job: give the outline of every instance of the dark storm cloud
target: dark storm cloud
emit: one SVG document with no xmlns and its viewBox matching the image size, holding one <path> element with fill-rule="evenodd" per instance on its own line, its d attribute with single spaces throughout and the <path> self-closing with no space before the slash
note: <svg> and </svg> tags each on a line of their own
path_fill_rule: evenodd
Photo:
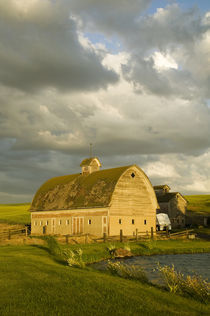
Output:
<svg viewBox="0 0 210 316">
<path fill-rule="evenodd" d="M 0 0 L 0 180 L 0 202 L 26 202 L 31 200 L 34 193 L 43 182 L 51 177 L 80 172 L 80 161 L 89 155 L 89 143 L 93 142 L 93 153 L 101 159 L 104 168 L 137 163 L 146 172 L 154 184 L 167 183 L 175 190 L 186 192 L 207 192 L 209 187 L 210 153 L 210 112 L 205 99 L 209 93 L 209 23 L 207 15 L 201 17 L 195 9 L 183 12 L 176 4 L 159 10 L 155 14 L 145 15 L 145 10 L 152 1 L 136 0 L 131 1 L 61 0 L 57 1 L 39 0 L 12 0 L 4 2 Z M 108 42 L 115 35 L 121 46 L 122 51 L 113 55 L 108 48 L 104 48 L 104 42 L 90 43 L 85 32 L 101 32 Z"/>
<path fill-rule="evenodd" d="M 76 14 L 81 18 L 84 24 L 85 29 L 95 32 L 102 32 L 110 35 L 117 34 L 128 34 L 133 27 L 132 26 L 136 18 L 150 6 L 152 0 L 105 0 L 100 1 L 96 0 L 70 0 L 72 11 Z"/>
<path fill-rule="evenodd" d="M 5 85 L 31 91 L 48 87 L 54 87 L 58 89 L 71 90 L 84 90 L 97 89 L 101 87 L 106 87 L 109 83 L 113 83 L 117 81 L 118 77 L 116 73 L 103 67 L 101 63 L 101 58 L 92 48 L 85 48 L 79 43 L 76 23 L 70 17 L 71 12 L 70 7 L 67 1 L 57 1 L 51 2 L 50 0 L 36 1 L 4 1 L 0 0 L 0 82 Z"/>
</svg>

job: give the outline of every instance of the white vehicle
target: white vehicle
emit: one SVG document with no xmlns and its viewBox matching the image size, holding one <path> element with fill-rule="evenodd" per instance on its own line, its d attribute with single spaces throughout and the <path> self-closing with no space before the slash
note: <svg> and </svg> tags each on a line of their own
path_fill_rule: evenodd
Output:
<svg viewBox="0 0 210 316">
<path fill-rule="evenodd" d="M 167 229 L 167 227 L 170 232 L 171 228 L 171 223 L 169 218 L 167 214 L 163 213 L 160 213 L 156 215 L 156 230 L 158 230 L 162 231 Z"/>
</svg>

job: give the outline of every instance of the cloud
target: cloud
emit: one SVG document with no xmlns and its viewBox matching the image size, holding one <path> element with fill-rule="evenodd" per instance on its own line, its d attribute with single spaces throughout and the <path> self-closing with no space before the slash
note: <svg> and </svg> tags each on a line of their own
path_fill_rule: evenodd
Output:
<svg viewBox="0 0 210 316">
<path fill-rule="evenodd" d="M 145 11 L 150 1 L 109 1 L 79 0 L 59 1 L 37 0 L 25 1 L 11 0 L 6 2 L 0 1 L 0 146 L 1 150 L 0 163 L 0 201 L 28 201 L 37 189 L 45 180 L 54 176 L 79 172 L 81 159 L 89 155 L 89 143 L 93 142 L 93 153 L 101 158 L 104 168 L 136 163 L 148 174 L 153 184 L 168 183 L 172 189 L 183 193 L 200 192 L 208 193 L 209 188 L 210 111 L 206 100 L 209 94 L 209 30 L 208 13 L 201 17 L 195 9 L 183 12 L 176 4 L 157 10 L 155 14 L 146 15 Z M 107 43 L 112 43 L 116 38 L 118 49 L 113 50 Z M 92 37 L 93 31 L 98 36 Z"/>
<path fill-rule="evenodd" d="M 0 82 L 5 85 L 27 91 L 35 91 L 41 89 L 52 87 L 61 90 L 90 90 L 97 89 L 101 87 L 105 88 L 110 83 L 115 83 L 118 79 L 116 73 L 105 68 L 101 63 L 101 57 L 97 52 L 89 47 L 84 48 L 80 43 L 78 37 L 77 26 L 74 20 L 70 16 L 71 10 L 70 5 L 67 1 L 59 0 L 61 1 L 40 0 L 33 1 L 29 0 L 23 1 L 12 0 L 4 1 L 0 0 L 0 62 L 1 66 L 0 71 Z"/>
</svg>

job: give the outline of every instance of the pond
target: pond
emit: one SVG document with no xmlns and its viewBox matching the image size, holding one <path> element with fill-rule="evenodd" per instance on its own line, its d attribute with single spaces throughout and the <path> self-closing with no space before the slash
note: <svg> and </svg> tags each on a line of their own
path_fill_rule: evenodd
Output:
<svg viewBox="0 0 210 316">
<path fill-rule="evenodd" d="M 188 275 L 197 274 L 202 276 L 206 280 L 210 281 L 210 253 L 203 253 L 201 254 L 187 254 L 165 255 L 143 256 L 133 257 L 125 259 L 115 259 L 115 261 L 120 261 L 129 265 L 140 266 L 144 270 L 148 277 L 151 282 L 156 283 L 162 283 L 159 273 L 157 271 L 153 271 L 157 268 L 157 262 L 162 266 L 166 265 L 170 266 L 174 265 L 176 271 L 182 272 L 184 275 Z M 106 269 L 107 261 L 104 261 L 90 265 L 95 269 L 104 270 Z"/>
</svg>

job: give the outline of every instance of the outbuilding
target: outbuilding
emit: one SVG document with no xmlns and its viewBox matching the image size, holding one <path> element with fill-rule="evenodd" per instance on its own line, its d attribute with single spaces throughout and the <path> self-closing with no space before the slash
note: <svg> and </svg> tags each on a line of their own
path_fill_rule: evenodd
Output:
<svg viewBox="0 0 210 316">
<path fill-rule="evenodd" d="M 152 226 L 155 232 L 156 224 L 156 212 L 158 205 L 154 190 L 150 181 L 143 171 L 137 165 L 133 165 L 101 170 L 100 171 L 101 164 L 98 157 L 84 159 L 80 165 L 82 169 L 80 173 L 53 178 L 45 182 L 39 189 L 35 195 L 31 207 L 31 230 L 33 235 L 52 234 L 64 235 L 68 234 L 71 235 L 84 234 L 88 233 L 97 236 L 101 236 L 105 233 L 110 236 L 119 235 L 122 229 L 124 235 L 133 235 L 137 228 L 139 232 L 150 232 Z"/>
</svg>

